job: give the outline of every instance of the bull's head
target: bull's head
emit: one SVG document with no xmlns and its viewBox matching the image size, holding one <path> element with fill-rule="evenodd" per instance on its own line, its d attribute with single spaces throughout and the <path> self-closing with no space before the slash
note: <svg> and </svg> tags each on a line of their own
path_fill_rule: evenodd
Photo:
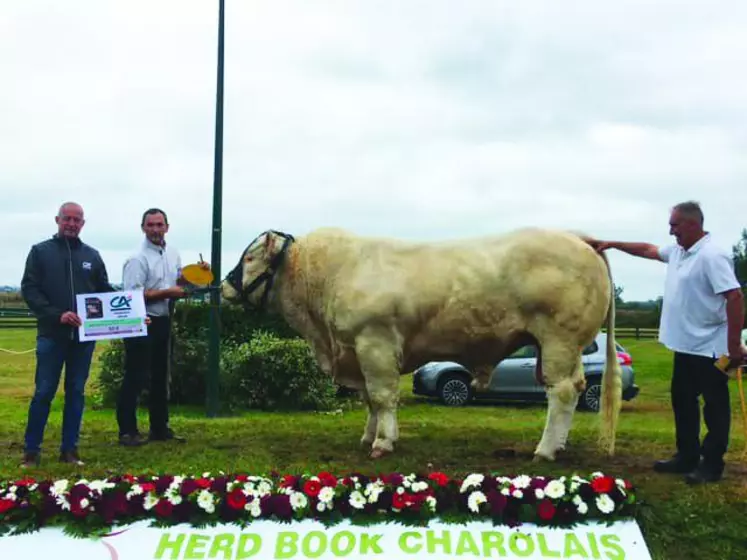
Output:
<svg viewBox="0 0 747 560">
<path fill-rule="evenodd" d="M 241 302 L 251 307 L 264 308 L 267 302 L 277 271 L 282 264 L 290 244 L 295 240 L 292 235 L 272 230 L 267 230 L 250 243 L 244 251 L 238 263 L 222 282 L 221 287 L 221 296 L 230 302 Z"/>
</svg>

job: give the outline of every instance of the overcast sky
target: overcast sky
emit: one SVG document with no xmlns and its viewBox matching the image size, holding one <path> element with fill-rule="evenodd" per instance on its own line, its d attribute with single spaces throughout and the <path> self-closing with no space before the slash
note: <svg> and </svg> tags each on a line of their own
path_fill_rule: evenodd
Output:
<svg viewBox="0 0 747 560">
<path fill-rule="evenodd" d="M 244 246 L 261 231 L 273 227 L 299 236 L 318 226 L 341 225 L 357 232 L 422 240 L 468 237 L 535 225 L 577 229 L 598 237 L 670 243 L 667 221 L 670 205 L 692 197 L 703 204 L 707 229 L 728 249 L 747 223 L 747 3 L 730 0 L 553 1 L 227 0 L 226 30 L 223 275 L 233 266 Z M 120 281 L 123 259 L 141 243 L 140 217 L 145 207 L 163 206 L 172 222 L 168 240 L 181 251 L 185 263 L 210 258 L 218 0 L 3 0 L 0 15 L 0 161 L 1 219 L 5 226 L 0 284 L 19 285 L 28 248 L 55 232 L 54 216 L 61 201 L 74 200 L 84 205 L 87 222 L 81 237 L 101 251 L 113 281 Z M 611 252 L 614 277 L 627 300 L 656 298 L 662 293 L 665 265 Z"/>
</svg>

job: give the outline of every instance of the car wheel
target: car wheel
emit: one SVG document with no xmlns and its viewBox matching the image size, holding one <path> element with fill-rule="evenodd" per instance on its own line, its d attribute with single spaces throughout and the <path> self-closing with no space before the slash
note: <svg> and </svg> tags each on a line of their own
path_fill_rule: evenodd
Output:
<svg viewBox="0 0 747 560">
<path fill-rule="evenodd" d="M 587 379 L 587 384 L 585 390 L 580 397 L 579 404 L 581 408 L 595 412 L 598 412 L 600 408 L 602 391 L 601 380 L 597 378 L 593 378 L 591 379 Z"/>
<path fill-rule="evenodd" d="M 455 373 L 446 373 L 439 382 L 438 390 L 438 394 L 443 403 L 448 406 L 463 406 L 471 400 L 472 396 L 472 390 L 469 379 L 466 376 Z"/>
</svg>

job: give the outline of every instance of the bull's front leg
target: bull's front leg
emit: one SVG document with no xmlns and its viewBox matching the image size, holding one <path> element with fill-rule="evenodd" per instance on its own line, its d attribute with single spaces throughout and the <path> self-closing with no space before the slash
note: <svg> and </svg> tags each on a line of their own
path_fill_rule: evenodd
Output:
<svg viewBox="0 0 747 560">
<path fill-rule="evenodd" d="M 364 438 L 370 437 L 368 430 L 376 431 L 372 444 L 371 458 L 377 458 L 394 451 L 394 443 L 398 438 L 398 428 L 396 415 L 399 397 L 400 364 L 398 356 L 400 355 L 400 343 L 391 331 L 379 327 L 364 329 L 356 339 L 356 352 L 365 383 L 369 407 L 369 417 Z"/>
<path fill-rule="evenodd" d="M 495 366 L 487 365 L 475 368 L 474 375 L 471 385 L 474 390 L 479 392 L 483 392 L 488 390 L 494 369 Z"/>
</svg>

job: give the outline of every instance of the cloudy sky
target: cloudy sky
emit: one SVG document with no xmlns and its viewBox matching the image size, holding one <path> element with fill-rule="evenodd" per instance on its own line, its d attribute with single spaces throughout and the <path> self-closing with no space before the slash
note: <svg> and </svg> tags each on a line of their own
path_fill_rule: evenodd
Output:
<svg viewBox="0 0 747 560">
<path fill-rule="evenodd" d="M 227 0 L 224 151 L 223 274 L 232 267 L 246 243 L 268 227 L 300 235 L 318 226 L 339 225 L 358 232 L 421 240 L 469 237 L 534 225 L 579 229 L 599 237 L 668 243 L 668 208 L 691 197 L 703 203 L 707 227 L 725 248 L 736 242 L 745 223 L 747 157 L 747 3 L 730 0 L 510 1 L 444 0 Z M 19 284 L 28 248 L 55 231 L 54 216 L 61 201 L 76 200 L 85 207 L 87 222 L 81 237 L 101 251 L 114 281 L 120 281 L 123 259 L 140 244 L 139 218 L 146 207 L 163 206 L 173 226 L 168 237 L 188 262 L 210 257 L 218 0 L 3 0 L 0 15 L 0 186 L 5 237 L 0 284 Z M 615 281 L 624 288 L 623 299 L 650 299 L 662 294 L 664 265 L 612 252 Z"/>
</svg>

